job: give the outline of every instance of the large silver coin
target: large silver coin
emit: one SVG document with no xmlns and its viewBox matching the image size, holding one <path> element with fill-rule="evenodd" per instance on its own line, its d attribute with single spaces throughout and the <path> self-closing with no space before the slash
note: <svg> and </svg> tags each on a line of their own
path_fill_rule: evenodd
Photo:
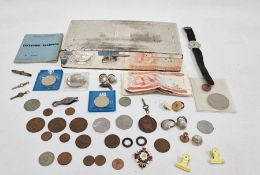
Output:
<svg viewBox="0 0 260 175">
<path fill-rule="evenodd" d="M 24 103 L 24 109 L 27 111 L 34 111 L 40 107 L 40 101 L 37 99 L 31 99 L 27 101 Z"/>
<path fill-rule="evenodd" d="M 133 123 L 133 121 L 131 117 L 127 115 L 121 115 L 116 119 L 116 123 L 117 127 L 123 130 L 125 130 L 131 128 L 131 127 Z"/>
<path fill-rule="evenodd" d="M 81 87 L 86 84 L 87 80 L 85 76 L 79 73 L 74 73 L 76 74 L 73 74 L 69 76 L 68 77 L 66 81 L 66 82 L 69 87 L 76 88 Z"/>
<path fill-rule="evenodd" d="M 209 123 L 211 122 L 204 120 L 202 120 L 197 123 L 197 127 L 199 131 L 205 134 L 209 134 L 213 132 L 214 128 L 212 124 L 213 123 Z"/>
<path fill-rule="evenodd" d="M 228 108 L 229 106 L 229 99 L 225 96 L 221 94 L 217 93 L 213 93 L 215 94 L 210 94 L 207 99 L 209 105 L 213 108 L 219 110 L 223 110 Z"/>
<path fill-rule="evenodd" d="M 39 157 L 39 164 L 43 166 L 48 166 L 52 164 L 55 158 L 54 154 L 51 152 L 46 152 L 42 153 Z"/>
<path fill-rule="evenodd" d="M 103 133 L 110 129 L 110 121 L 108 119 L 104 118 L 99 118 L 95 120 L 92 125 L 93 128 L 96 132 Z"/>
<path fill-rule="evenodd" d="M 130 105 L 131 103 L 131 99 L 128 97 L 122 97 L 119 99 L 119 103 L 121 106 L 125 106 L 125 107 Z"/>
<path fill-rule="evenodd" d="M 104 107 L 105 107 L 109 105 L 109 98 L 105 96 L 99 96 L 94 99 L 94 105 L 97 107 L 101 107 L 99 108 Z"/>
</svg>

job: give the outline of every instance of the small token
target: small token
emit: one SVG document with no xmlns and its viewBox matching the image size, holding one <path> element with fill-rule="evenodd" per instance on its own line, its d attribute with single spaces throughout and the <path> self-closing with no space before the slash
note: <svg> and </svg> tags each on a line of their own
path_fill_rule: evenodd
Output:
<svg viewBox="0 0 260 175">
<path fill-rule="evenodd" d="M 117 170 L 118 170 L 122 169 L 124 165 L 124 161 L 122 159 L 116 158 L 118 159 L 114 159 L 112 163 L 112 167 Z"/>
<path fill-rule="evenodd" d="M 95 164 L 99 166 L 101 166 L 105 164 L 106 160 L 106 159 L 103 155 L 99 155 L 95 157 Z"/>
<path fill-rule="evenodd" d="M 99 118 L 95 120 L 92 125 L 93 128 L 96 132 L 103 133 L 110 129 L 110 121 L 108 119 L 104 118 Z"/>
<path fill-rule="evenodd" d="M 83 159 L 83 161 L 84 165 L 89 166 L 93 165 L 95 161 L 95 158 L 93 156 L 89 155 L 87 156 Z"/>
<path fill-rule="evenodd" d="M 70 123 L 69 128 L 70 126 L 71 131 L 78 133 L 83 131 L 87 128 L 88 124 L 87 120 L 83 118 L 77 118 L 73 119 Z"/>
<path fill-rule="evenodd" d="M 140 129 L 141 130 L 146 133 L 150 133 L 154 131 L 157 127 L 157 123 L 156 120 L 148 115 L 146 115 L 140 119 L 138 123 L 138 125 Z"/>
<path fill-rule="evenodd" d="M 43 112 L 44 117 L 45 116 L 49 116 L 53 114 L 53 110 L 50 108 L 46 108 Z"/>
<path fill-rule="evenodd" d="M 75 109 L 71 107 L 70 107 L 65 110 L 65 114 L 69 116 L 74 114 L 75 113 Z"/>
<path fill-rule="evenodd" d="M 157 151 L 163 153 L 168 152 L 170 148 L 170 144 L 166 139 L 160 138 L 161 139 L 157 139 L 154 143 L 154 146 Z"/>
<path fill-rule="evenodd" d="M 57 160 L 60 165 L 67 165 L 71 162 L 72 158 L 72 155 L 68 152 L 63 152 L 58 156 Z"/>
<path fill-rule="evenodd" d="M 65 129 L 66 125 L 66 121 L 62 118 L 55 118 L 53 119 L 48 123 L 48 127 L 49 131 L 54 132 L 52 133 L 57 133 Z"/>
<path fill-rule="evenodd" d="M 207 99 L 209 105 L 213 108 L 219 110 L 224 110 L 228 108 L 229 106 L 229 99 L 225 96 L 221 94 L 217 93 L 213 93 L 215 94 L 210 94 Z"/>
<path fill-rule="evenodd" d="M 211 122 L 204 120 L 202 120 L 197 123 L 197 127 L 199 131 L 205 134 L 209 134 L 213 132 L 214 128 L 212 124 L 213 123 L 209 123 Z"/>
<path fill-rule="evenodd" d="M 109 148 L 116 148 L 120 143 L 120 139 L 117 135 L 113 134 L 109 135 L 106 137 L 104 143 L 105 141 L 105 145 Z"/>
<path fill-rule="evenodd" d="M 192 137 L 192 141 L 193 145 L 194 145 L 198 146 L 202 144 L 203 140 L 201 136 L 197 135 L 195 135 Z"/>
<path fill-rule="evenodd" d="M 41 131 L 44 127 L 45 125 L 45 121 L 41 118 L 37 117 L 35 118 L 34 118 L 28 121 L 26 127 L 28 131 L 33 133 Z"/>
<path fill-rule="evenodd" d="M 128 129 L 132 127 L 133 121 L 131 117 L 127 115 L 121 115 L 116 119 L 116 123 L 117 127 L 123 130 L 124 130 Z"/>
<path fill-rule="evenodd" d="M 131 103 L 131 99 L 128 97 L 121 97 L 119 100 L 119 104 L 122 106 L 126 107 L 130 105 Z"/>
<path fill-rule="evenodd" d="M 51 139 L 52 137 L 52 133 L 48 131 L 44 132 L 41 136 L 41 138 L 43 141 L 47 141 Z"/>
<path fill-rule="evenodd" d="M 94 101 L 95 106 L 98 107 L 102 108 L 108 106 L 109 104 L 109 98 L 105 96 L 99 96 L 95 98 Z"/>
<path fill-rule="evenodd" d="M 177 112 L 184 108 L 184 103 L 180 101 L 175 101 L 172 105 L 172 109 L 176 112 Z"/>
<path fill-rule="evenodd" d="M 57 79 L 56 77 L 52 75 L 47 75 L 49 76 L 42 77 L 41 84 L 45 86 L 50 86 L 54 84 L 55 84 L 55 83 Z"/>
<path fill-rule="evenodd" d="M 37 99 L 31 99 L 27 101 L 24 103 L 24 109 L 27 111 L 34 111 L 40 107 L 40 101 Z"/>
<path fill-rule="evenodd" d="M 70 135 L 67 133 L 65 133 L 61 135 L 60 136 L 59 138 L 62 143 L 68 142 L 70 139 Z"/>
<path fill-rule="evenodd" d="M 207 92 L 211 90 L 211 85 L 207 84 L 202 84 L 202 87 L 201 87 L 203 91 Z"/>
<path fill-rule="evenodd" d="M 83 134 L 83 135 L 78 136 L 76 139 L 75 143 L 78 148 L 83 148 L 81 149 L 86 148 L 91 144 L 91 137 L 87 135 Z"/>
<path fill-rule="evenodd" d="M 51 165 L 54 161 L 55 157 L 53 153 L 51 152 L 46 152 L 42 153 L 39 157 L 39 164 L 43 166 L 47 166 Z"/>
</svg>

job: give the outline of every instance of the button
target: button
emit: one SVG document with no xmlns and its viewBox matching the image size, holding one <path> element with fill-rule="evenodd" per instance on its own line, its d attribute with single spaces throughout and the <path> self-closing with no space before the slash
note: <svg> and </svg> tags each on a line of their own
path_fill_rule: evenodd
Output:
<svg viewBox="0 0 260 175">
<path fill-rule="evenodd" d="M 187 143 L 189 141 L 189 137 L 187 132 L 185 132 L 180 136 L 180 140 L 184 143 Z"/>
<path fill-rule="evenodd" d="M 198 135 L 194 135 L 192 138 L 192 141 L 193 145 L 197 146 L 201 145 L 203 141 L 202 137 Z"/>
<path fill-rule="evenodd" d="M 184 108 L 184 103 L 180 101 L 175 101 L 172 105 L 172 109 L 176 112 L 177 112 Z"/>
</svg>

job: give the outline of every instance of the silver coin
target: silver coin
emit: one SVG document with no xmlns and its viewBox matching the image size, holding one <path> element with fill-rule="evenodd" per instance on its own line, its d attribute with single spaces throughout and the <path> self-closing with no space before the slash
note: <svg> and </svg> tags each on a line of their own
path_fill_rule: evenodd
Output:
<svg viewBox="0 0 260 175">
<path fill-rule="evenodd" d="M 74 73 L 76 74 L 73 74 L 69 76 L 68 77 L 66 81 L 66 82 L 68 86 L 73 88 L 77 88 L 81 87 L 86 84 L 87 80 L 85 76 L 79 73 Z"/>
<path fill-rule="evenodd" d="M 197 123 L 197 127 L 199 131 L 205 134 L 209 134 L 213 132 L 214 128 L 212 124 L 213 123 L 209 123 L 211 122 L 204 120 L 202 120 Z"/>
<path fill-rule="evenodd" d="M 123 130 L 125 130 L 131 128 L 131 127 L 133 123 L 133 121 L 131 117 L 127 115 L 121 115 L 116 119 L 116 123 L 117 127 Z"/>
<path fill-rule="evenodd" d="M 57 78 L 53 75 L 47 75 L 49 76 L 42 77 L 41 84 L 45 86 L 50 86 L 56 83 Z"/>
<path fill-rule="evenodd" d="M 131 103 L 131 99 L 128 97 L 122 97 L 119 99 L 119 103 L 121 106 L 125 106 L 125 107 L 130 105 Z"/>
<path fill-rule="evenodd" d="M 229 99 L 225 96 L 221 94 L 217 93 L 213 93 L 215 94 L 210 94 L 207 99 L 208 104 L 213 108 L 219 110 L 223 110 L 228 108 L 229 106 Z"/>
<path fill-rule="evenodd" d="M 109 105 L 109 98 L 105 96 L 99 96 L 94 99 L 94 103 L 96 107 L 105 107 Z"/>
<path fill-rule="evenodd" d="M 54 154 L 51 152 L 46 152 L 42 153 L 39 157 L 39 164 L 43 166 L 48 166 L 52 164 L 55 158 Z"/>
<path fill-rule="evenodd" d="M 104 118 L 99 118 L 95 120 L 92 125 L 93 128 L 96 132 L 103 133 L 110 129 L 110 121 L 108 119 Z"/>
<path fill-rule="evenodd" d="M 192 144 L 197 146 L 201 145 L 203 141 L 202 137 L 198 135 L 194 135 L 192 138 Z"/>
<path fill-rule="evenodd" d="M 31 99 L 27 101 L 24 103 L 24 109 L 27 111 L 34 111 L 40 107 L 40 101 L 37 99 Z"/>
</svg>

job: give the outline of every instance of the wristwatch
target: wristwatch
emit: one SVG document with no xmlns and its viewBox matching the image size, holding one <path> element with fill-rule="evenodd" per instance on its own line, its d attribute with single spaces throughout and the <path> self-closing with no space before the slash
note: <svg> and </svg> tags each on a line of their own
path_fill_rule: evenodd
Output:
<svg viewBox="0 0 260 175">
<path fill-rule="evenodd" d="M 200 49 L 200 43 L 196 41 L 196 38 L 192 28 L 190 27 L 184 27 L 184 31 L 186 32 L 188 40 L 189 40 L 189 44 L 188 46 L 192 51 L 194 55 L 199 68 L 204 78 L 209 85 L 214 85 L 214 82 L 205 66 L 203 59 L 203 57 L 202 53 Z"/>
</svg>

